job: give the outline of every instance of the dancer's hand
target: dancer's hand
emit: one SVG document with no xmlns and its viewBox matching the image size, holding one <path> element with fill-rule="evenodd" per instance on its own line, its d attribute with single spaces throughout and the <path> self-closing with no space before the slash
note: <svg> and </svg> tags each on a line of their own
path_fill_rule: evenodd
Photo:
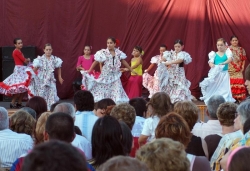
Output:
<svg viewBox="0 0 250 171">
<path fill-rule="evenodd" d="M 144 69 L 144 73 L 147 73 L 148 72 L 147 68 L 145 71 Z"/>
<path fill-rule="evenodd" d="M 138 73 L 133 70 L 131 72 L 136 75 L 138 75 Z"/>
<path fill-rule="evenodd" d="M 167 66 L 172 64 L 172 63 L 167 61 L 168 62 L 165 62 L 166 67 Z"/>
<path fill-rule="evenodd" d="M 215 65 L 213 63 L 209 63 L 210 68 L 213 68 Z"/>
<path fill-rule="evenodd" d="M 63 84 L 64 80 L 63 81 L 62 77 L 59 77 L 59 80 L 60 84 Z"/>
</svg>

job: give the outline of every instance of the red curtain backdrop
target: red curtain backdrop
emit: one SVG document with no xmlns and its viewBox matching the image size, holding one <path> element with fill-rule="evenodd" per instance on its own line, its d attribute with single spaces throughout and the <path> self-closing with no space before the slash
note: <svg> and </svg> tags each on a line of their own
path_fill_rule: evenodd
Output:
<svg viewBox="0 0 250 171">
<path fill-rule="evenodd" d="M 78 56 L 82 54 L 83 47 L 87 44 L 93 46 L 92 54 L 102 48 L 106 48 L 106 40 L 109 36 L 113 36 L 121 40 L 120 49 L 128 55 L 127 61 L 130 62 L 132 49 L 136 45 L 141 45 L 145 52 L 143 65 L 144 69 L 148 67 L 152 56 L 159 54 L 159 44 L 167 44 L 169 50 L 173 48 L 173 42 L 177 39 L 183 39 L 185 46 L 184 50 L 190 53 L 194 61 L 185 67 L 186 76 L 192 83 L 190 90 L 194 96 L 199 97 L 200 94 L 199 83 L 207 74 L 209 67 L 207 63 L 208 59 L 208 53 L 212 50 L 216 51 L 216 40 L 221 37 L 225 38 L 229 42 L 230 36 L 234 34 L 239 37 L 240 45 L 246 50 L 249 60 L 250 54 L 249 44 L 250 40 L 249 28 L 250 30 L 250 19 L 249 15 L 250 7 L 250 0 L 190 0 L 186 1 L 182 0 L 81 0 L 66 1 L 58 0 L 38 0 L 34 1 L 26 0 L 0 0 L 0 46 L 6 46 L 13 45 L 13 39 L 16 37 L 21 37 L 25 45 L 36 45 L 38 55 L 43 55 L 43 47 L 45 43 L 51 43 L 53 47 L 53 54 L 62 58 L 63 62 L 62 71 L 62 75 L 65 81 L 62 86 L 57 83 L 58 95 L 62 99 L 71 97 L 73 95 L 72 86 L 72 81 L 81 75 L 75 69 Z"/>
</svg>

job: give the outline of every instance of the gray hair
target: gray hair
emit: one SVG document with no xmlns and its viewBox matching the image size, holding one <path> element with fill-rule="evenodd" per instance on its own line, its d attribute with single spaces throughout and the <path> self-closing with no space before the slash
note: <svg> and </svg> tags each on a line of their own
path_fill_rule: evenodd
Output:
<svg viewBox="0 0 250 171">
<path fill-rule="evenodd" d="M 3 107 L 0 107 L 0 131 L 5 129 L 9 128 L 9 121 L 8 114 L 7 110 Z"/>
<path fill-rule="evenodd" d="M 241 103 L 240 104 L 237 109 L 237 112 L 240 116 L 240 121 L 243 126 L 244 124 L 249 117 L 250 119 L 250 100 L 247 100 Z"/>
<path fill-rule="evenodd" d="M 225 98 L 224 100 L 223 96 L 219 95 L 215 95 L 211 97 L 208 101 L 207 105 L 207 109 L 208 113 L 211 118 L 218 119 L 216 114 L 217 112 L 217 108 L 218 110 L 219 105 L 225 102 Z"/>
<path fill-rule="evenodd" d="M 36 119 L 36 111 L 33 109 L 29 107 L 22 107 L 24 108 L 19 109 L 28 113 L 35 119 Z M 18 109 L 18 111 L 19 111 L 19 110 Z"/>
<path fill-rule="evenodd" d="M 62 112 L 68 114 L 73 118 L 75 118 L 75 109 L 73 105 L 70 103 L 65 102 L 58 104 L 53 111 L 53 113 L 58 112 Z"/>
</svg>

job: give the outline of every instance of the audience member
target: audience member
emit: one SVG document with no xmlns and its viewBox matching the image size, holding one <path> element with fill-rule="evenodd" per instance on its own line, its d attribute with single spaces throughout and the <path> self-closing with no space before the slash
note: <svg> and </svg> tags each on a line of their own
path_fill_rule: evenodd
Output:
<svg viewBox="0 0 250 171">
<path fill-rule="evenodd" d="M 50 112 L 53 112 L 55 107 L 59 104 L 60 104 L 60 102 L 57 102 L 53 103 L 50 107 Z"/>
<path fill-rule="evenodd" d="M 145 164 L 136 159 L 126 156 L 117 156 L 110 159 L 100 166 L 97 170 L 98 171 L 149 171 L 149 170 Z"/>
<path fill-rule="evenodd" d="M 21 110 L 25 111 L 31 115 L 32 115 L 33 118 L 36 119 L 36 111 L 33 109 L 29 107 L 23 107 L 19 110 Z"/>
<path fill-rule="evenodd" d="M 248 118 L 245 122 L 243 126 L 243 132 L 244 136 L 249 130 L 250 132 L 250 118 Z"/>
<path fill-rule="evenodd" d="M 187 123 L 179 114 L 172 112 L 162 117 L 155 131 L 155 135 L 157 139 L 160 138 L 170 138 L 176 141 L 178 141 L 182 143 L 185 147 L 185 149 L 188 145 L 192 136 Z M 202 156 L 196 156 L 191 154 L 187 154 L 187 156 L 190 162 L 190 170 L 193 171 L 198 171 L 202 170 L 205 171 L 210 171 L 209 161 L 208 161 L 206 157 Z"/>
<path fill-rule="evenodd" d="M 206 113 L 209 118 L 209 119 L 206 123 L 200 122 L 202 123 L 196 123 L 193 128 L 192 133 L 195 135 L 204 139 L 207 136 L 213 134 L 221 134 L 222 132 L 222 128 L 218 120 L 216 113 L 219 106 L 221 104 L 225 102 L 225 99 L 220 95 L 214 95 L 208 100 L 207 105 L 207 109 Z"/>
<path fill-rule="evenodd" d="M 168 138 L 161 138 L 146 144 L 139 149 L 136 154 L 136 158 L 142 162 L 146 164 L 150 171 L 189 171 L 190 165 L 190 163 L 186 155 L 184 147 L 181 143 L 172 140 Z"/>
<path fill-rule="evenodd" d="M 120 104 L 115 106 L 112 110 L 110 114 L 110 116 L 112 116 L 118 120 L 118 121 L 122 121 L 126 123 L 130 129 L 131 131 L 135 122 L 136 113 L 134 108 L 130 105 L 127 103 L 122 103 Z"/>
<path fill-rule="evenodd" d="M 86 137 L 89 142 L 91 142 L 91 140 L 92 130 L 95 123 L 98 118 L 94 113 L 93 111 L 94 109 L 94 98 L 91 92 L 84 90 L 80 90 L 76 92 L 74 96 L 74 102 L 76 110 L 75 117 L 75 125 L 79 127 L 84 137 Z"/>
<path fill-rule="evenodd" d="M 239 135 L 232 132 L 234 132 L 235 131 L 234 126 L 234 122 L 237 106 L 235 103 L 230 102 L 226 102 L 222 104 L 221 103 L 217 111 L 217 116 L 220 123 L 222 127 L 222 134 L 212 134 L 205 137 L 205 141 L 206 141 L 208 145 L 209 159 L 210 160 L 215 151 L 216 150 L 221 139 L 223 135 L 229 134 L 226 136 L 230 139 L 235 139 L 231 136 L 237 135 Z M 242 136 L 241 130 L 240 132 L 239 130 L 240 136 Z M 229 140 L 227 139 L 223 139 L 227 142 Z M 232 134 L 230 133 L 234 133 Z"/>
<path fill-rule="evenodd" d="M 103 117 L 105 115 L 109 115 L 112 109 L 116 104 L 113 100 L 109 98 L 104 98 L 106 99 L 103 99 L 97 102 L 94 107 L 94 111 L 95 115 L 99 117 Z"/>
<path fill-rule="evenodd" d="M 182 102 L 177 102 L 174 106 L 174 112 L 178 113 L 179 114 L 184 118 L 188 125 L 190 130 L 192 130 L 194 126 L 198 119 L 199 110 L 198 108 L 193 102 L 189 101 L 180 101 Z M 204 139 L 203 139 L 192 134 L 191 135 L 191 139 L 186 149 L 186 152 L 197 156 L 204 156 L 208 157 L 208 151 L 207 144 Z"/>
<path fill-rule="evenodd" d="M 5 168 L 10 168 L 12 164 L 18 157 L 32 149 L 33 145 L 33 141 L 31 137 L 31 136 L 24 134 L 16 133 L 9 129 L 9 124 L 8 113 L 6 109 L 2 107 L 0 107 L 0 153 L 1 153 L 0 157 L 1 165 L 0 167 Z"/>
<path fill-rule="evenodd" d="M 161 117 L 172 111 L 172 106 L 170 98 L 166 93 L 162 92 L 158 92 L 154 94 L 150 100 L 147 105 L 148 109 L 148 118 L 145 120 L 142 132 L 139 138 L 139 144 L 140 146 L 148 142 L 152 141 L 155 137 L 155 129 L 157 126 L 159 122 Z"/>
<path fill-rule="evenodd" d="M 85 153 L 86 157 L 87 160 L 92 159 L 92 150 L 91 143 L 84 137 L 76 134 L 75 138 L 74 139 L 71 144 L 74 146 L 79 148 L 80 149 Z M 66 102 L 58 104 L 56 107 L 55 107 L 53 112 L 62 112 L 68 114 L 75 120 L 75 111 L 74 106 L 70 103 L 64 103 Z M 74 129 L 75 131 L 75 126 Z"/>
<path fill-rule="evenodd" d="M 39 144 L 44 142 L 44 137 L 45 127 L 47 120 L 47 119 L 51 114 L 51 112 L 45 112 L 41 114 L 37 121 L 35 129 L 35 144 Z"/>
<path fill-rule="evenodd" d="M 250 148 L 245 146 L 241 147 L 239 147 L 232 151 L 229 155 L 227 162 L 227 169 L 224 170 L 227 171 L 250 171 L 249 165 L 248 164 L 250 156 Z"/>
<path fill-rule="evenodd" d="M 95 168 L 97 168 L 104 163 L 109 159 L 115 156 L 124 155 L 126 155 L 124 149 L 122 142 L 123 142 L 122 131 L 121 127 L 118 121 L 114 117 L 106 115 L 106 116 L 99 118 L 94 125 L 92 133 L 92 142 L 91 140 L 92 146 L 92 153 L 93 159 L 88 162 Z"/>
<path fill-rule="evenodd" d="M 33 109 L 34 111 L 35 109 L 36 115 L 36 119 L 38 119 L 42 113 L 46 112 L 47 110 L 47 104 L 44 98 L 43 98 L 39 96 L 35 96 L 31 98 L 27 101 L 26 106 L 27 107 L 29 107 Z"/>
<path fill-rule="evenodd" d="M 86 161 L 83 155 L 75 148 L 69 144 L 64 142 L 58 141 L 51 141 L 36 146 L 24 159 L 22 169 L 22 171 L 73 171 L 87 171 L 88 169 L 86 165 Z"/>
<path fill-rule="evenodd" d="M 124 152 L 125 150 L 126 155 L 129 155 L 131 151 L 133 143 L 133 137 L 130 129 L 126 123 L 122 121 L 119 121 L 120 125 L 122 129 L 122 143 L 124 147 Z"/>
<path fill-rule="evenodd" d="M 9 128 L 13 131 L 18 133 L 22 133 L 30 135 L 31 137 L 35 136 L 33 134 L 34 132 L 36 121 L 30 114 L 22 110 L 18 110 L 12 115 L 11 116 L 9 120 Z"/>
</svg>

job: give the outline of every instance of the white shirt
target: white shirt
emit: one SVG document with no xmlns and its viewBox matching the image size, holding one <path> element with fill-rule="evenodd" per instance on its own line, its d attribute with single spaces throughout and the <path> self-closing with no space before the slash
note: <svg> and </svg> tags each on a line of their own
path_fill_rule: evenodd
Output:
<svg viewBox="0 0 250 171">
<path fill-rule="evenodd" d="M 93 112 L 94 111 L 82 111 L 84 112 L 77 111 L 75 115 L 75 126 L 78 126 L 82 133 L 85 138 L 86 136 L 86 139 L 90 142 L 91 142 L 92 130 L 95 123 L 98 118 Z"/>
<path fill-rule="evenodd" d="M 75 138 L 74 139 L 71 144 L 76 147 L 80 149 L 85 153 L 86 159 L 87 160 L 93 159 L 92 158 L 92 147 L 90 142 L 84 137 L 76 134 Z"/>
<path fill-rule="evenodd" d="M 142 133 L 143 127 L 145 120 L 145 118 L 138 116 L 136 116 L 134 126 L 133 124 L 132 133 L 133 137 L 140 137 L 141 133 Z"/>
<path fill-rule="evenodd" d="M 147 142 L 148 142 L 152 141 L 155 137 L 155 130 L 160 120 L 161 119 L 157 116 L 152 116 L 154 117 L 150 117 L 146 119 L 145 120 L 142 132 L 141 134 L 147 136 L 148 136 L 148 138 Z"/>
<path fill-rule="evenodd" d="M 28 151 L 32 149 L 33 147 L 33 141 L 30 135 L 13 132 L 13 131 L 9 129 L 5 129 L 0 131 L 0 155 L 1 167 L 7 168 L 5 167 L 11 167 L 13 163 L 19 157 L 23 154 L 28 153 Z"/>
<path fill-rule="evenodd" d="M 195 135 L 204 139 L 207 135 L 216 134 L 221 134 L 222 132 L 222 127 L 219 122 L 219 120 L 208 120 L 207 123 L 202 123 L 204 122 L 198 123 L 196 123 L 193 128 L 192 133 Z"/>
</svg>

